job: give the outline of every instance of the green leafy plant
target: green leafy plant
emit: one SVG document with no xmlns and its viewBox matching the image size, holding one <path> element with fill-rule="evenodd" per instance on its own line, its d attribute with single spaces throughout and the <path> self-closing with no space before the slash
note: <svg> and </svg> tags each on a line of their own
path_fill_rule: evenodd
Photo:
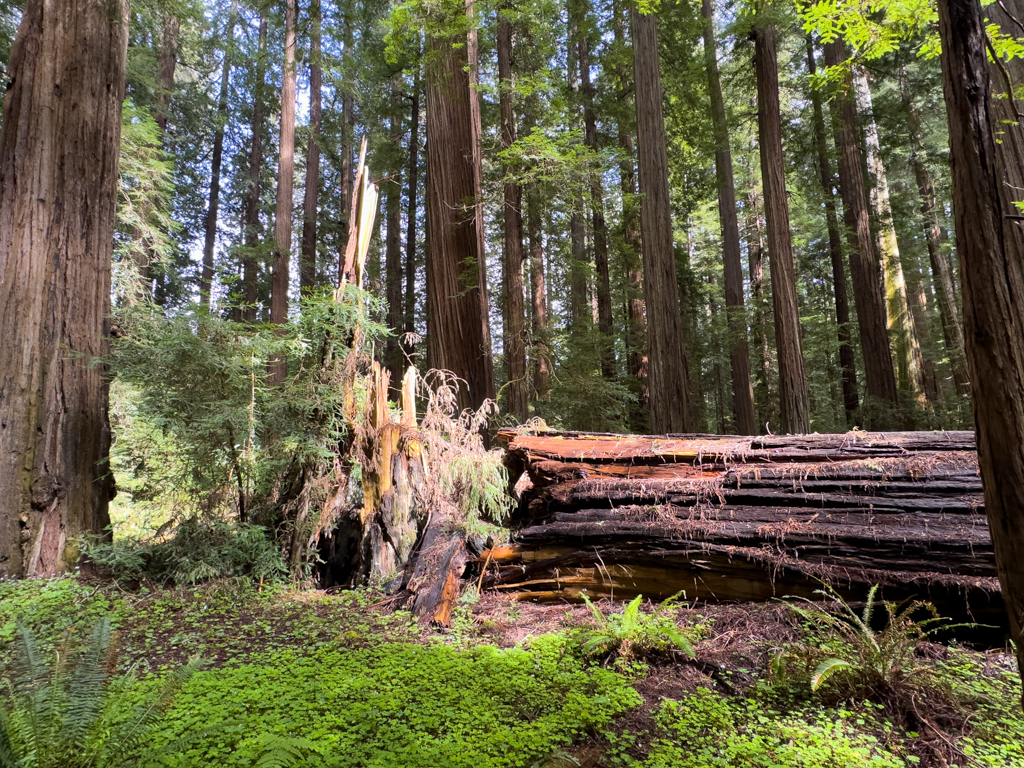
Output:
<svg viewBox="0 0 1024 768">
<path fill-rule="evenodd" d="M 195 660 L 167 676 L 153 696 L 139 699 L 131 688 L 131 674 L 110 686 L 110 670 L 113 666 L 111 623 L 105 618 L 93 627 L 90 637 L 81 648 L 57 655 L 56 663 L 47 664 L 31 633 L 24 627 L 19 628 L 18 649 L 8 678 L 4 681 L 2 702 L 0 706 L 0 768 L 110 768 L 132 765 L 174 697 L 198 669 Z"/>
<path fill-rule="evenodd" d="M 931 676 L 929 668 L 917 662 L 918 644 L 939 630 L 960 627 L 939 615 L 933 604 L 922 600 L 910 600 L 899 603 L 878 600 L 879 585 L 870 588 L 863 610 L 858 614 L 833 588 L 827 586 L 815 592 L 832 604 L 832 610 L 816 608 L 810 600 L 802 599 L 806 605 L 791 604 L 791 608 L 811 627 L 818 644 L 799 643 L 791 646 L 788 653 L 796 653 L 816 662 L 809 679 L 811 689 L 817 691 L 829 681 L 842 688 L 862 694 L 916 684 L 916 680 Z M 883 630 L 876 631 L 872 625 L 879 605 L 887 613 L 888 619 Z M 928 613 L 928 618 L 914 618 L 922 612 Z"/>
<path fill-rule="evenodd" d="M 641 609 L 643 597 L 639 595 L 626 605 L 622 613 L 605 615 L 584 593 L 583 598 L 591 612 L 597 627 L 584 633 L 581 651 L 585 657 L 599 657 L 606 660 L 614 658 L 628 661 L 677 650 L 692 658 L 695 654 L 692 644 L 686 635 L 676 624 L 669 612 L 674 607 L 682 593 L 678 593 L 663 602 L 657 610 L 650 614 L 645 614 Z"/>
<path fill-rule="evenodd" d="M 100 538 L 89 539 L 85 549 L 93 561 L 108 570 L 118 580 L 147 580 L 163 584 L 192 585 L 217 579 L 240 578 L 260 582 L 280 581 L 287 576 L 288 570 L 280 552 L 263 527 L 215 518 L 190 517 L 173 527 L 173 534 L 166 538 L 140 539 L 126 538 L 110 541 Z"/>
</svg>

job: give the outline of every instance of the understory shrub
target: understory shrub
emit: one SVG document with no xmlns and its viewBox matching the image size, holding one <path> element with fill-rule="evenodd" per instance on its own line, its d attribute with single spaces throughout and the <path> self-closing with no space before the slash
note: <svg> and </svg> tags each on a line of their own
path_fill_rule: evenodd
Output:
<svg viewBox="0 0 1024 768">
<path fill-rule="evenodd" d="M 587 669 L 569 652 L 563 637 L 545 636 L 530 648 L 503 650 L 487 645 L 460 651 L 444 645 L 387 644 L 347 651 L 326 647 L 306 656 L 287 651 L 268 657 L 264 663 L 199 672 L 176 700 L 153 744 L 157 748 L 192 731 L 234 721 L 249 724 L 240 732 L 220 731 L 198 740 L 179 756 L 161 758 L 159 765 L 177 767 L 206 765 L 250 767 L 265 750 L 266 733 L 280 738 L 303 737 L 307 742 L 291 765 L 326 768 L 490 768 L 526 766 L 586 733 L 605 728 L 614 716 L 640 703 L 639 697 L 623 677 L 604 669 Z"/>
<path fill-rule="evenodd" d="M 135 580 L 182 586 L 189 586 L 212 580 L 228 578 L 244 578 L 258 582 L 283 580 L 289 572 L 280 551 L 263 527 L 210 517 L 192 517 L 178 523 L 173 529 L 173 534 L 164 538 L 156 537 L 149 539 L 122 538 L 111 541 L 95 537 L 87 542 L 86 550 L 92 561 L 106 569 L 119 581 Z"/>
<path fill-rule="evenodd" d="M 696 655 L 689 638 L 677 625 L 671 613 L 682 592 L 667 599 L 653 613 L 645 614 L 641 609 L 643 598 L 640 594 L 624 607 L 621 613 L 605 614 L 584 594 L 583 599 L 591 611 L 596 626 L 581 633 L 581 651 L 583 656 L 608 660 L 614 658 L 630 661 L 677 650 L 692 658 Z"/>
</svg>

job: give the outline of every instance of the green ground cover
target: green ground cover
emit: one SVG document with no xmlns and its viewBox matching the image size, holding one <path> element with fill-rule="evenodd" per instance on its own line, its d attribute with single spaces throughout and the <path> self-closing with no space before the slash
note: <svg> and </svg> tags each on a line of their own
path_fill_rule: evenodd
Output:
<svg viewBox="0 0 1024 768">
<path fill-rule="evenodd" d="M 602 606 L 608 619 L 602 624 L 588 606 L 536 607 L 489 599 L 461 602 L 452 629 L 442 631 L 420 626 L 405 612 L 381 612 L 376 594 L 364 590 L 331 594 L 233 581 L 185 589 L 124 590 L 110 583 L 65 578 L 0 583 L 0 691 L 8 707 L 21 625 L 33 633 L 41 659 L 53 659 L 86 640 L 99 619 L 109 617 L 115 649 L 106 705 L 114 722 L 149 703 L 166 675 L 199 655 L 204 663 L 170 700 L 125 765 L 185 766 L 282 766 L 365 768 L 566 768 L 885 768 L 946 765 L 1024 768 L 1024 720 L 1019 707 L 1020 682 L 1007 656 L 932 645 L 916 657 L 965 716 L 947 723 L 920 700 L 920 718 L 871 701 L 830 697 L 827 685 L 815 693 L 799 676 L 773 674 L 771 662 L 794 636 L 808 642 L 798 619 L 757 607 L 687 609 L 685 605 L 629 621 L 615 618 L 624 607 Z M 645 661 L 640 643 L 628 654 L 596 656 L 585 650 L 611 626 L 620 635 L 635 624 L 657 652 Z M 670 616 L 695 648 L 696 660 L 661 636 Z M 720 682 L 700 670 L 710 659 L 723 668 Z M 748 639 L 736 646 L 736 623 L 746 615 Z M 48 763 L 10 762 L 11 768 L 49 768 Z M 103 768 L 115 763 L 82 763 Z"/>
</svg>

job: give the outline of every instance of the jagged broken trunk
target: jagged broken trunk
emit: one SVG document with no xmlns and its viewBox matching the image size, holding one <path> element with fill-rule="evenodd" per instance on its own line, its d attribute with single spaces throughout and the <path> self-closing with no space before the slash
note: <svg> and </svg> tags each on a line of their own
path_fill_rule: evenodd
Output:
<svg viewBox="0 0 1024 768">
<path fill-rule="evenodd" d="M 664 598 L 683 589 L 690 599 L 761 600 L 788 595 L 812 596 L 824 579 L 852 598 L 862 598 L 870 584 L 882 584 L 889 599 L 913 594 L 933 600 L 947 615 L 972 615 L 976 620 L 1002 623 L 1003 608 L 984 508 L 972 432 L 864 433 L 749 438 L 695 435 L 652 437 L 505 430 L 498 434 L 508 445 L 508 464 L 515 478 L 526 472 L 531 483 L 522 496 L 514 524 L 513 544 L 487 552 L 478 562 L 487 563 L 483 586 L 533 599 L 575 598 L 581 593 L 626 598 L 637 594 Z"/>
</svg>

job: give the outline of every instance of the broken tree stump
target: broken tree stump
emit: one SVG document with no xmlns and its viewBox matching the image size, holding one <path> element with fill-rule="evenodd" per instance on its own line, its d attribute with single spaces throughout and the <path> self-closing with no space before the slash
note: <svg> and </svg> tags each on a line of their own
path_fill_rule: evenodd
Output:
<svg viewBox="0 0 1024 768">
<path fill-rule="evenodd" d="M 915 432 L 749 437 L 701 435 L 635 436 L 542 431 L 502 430 L 498 437 L 508 445 L 507 464 L 517 477 L 524 470 L 530 479 L 513 520 L 512 545 L 489 551 L 476 561 L 477 568 L 489 562 L 481 585 L 528 599 L 576 598 L 582 593 L 627 599 L 637 594 L 665 598 L 683 589 L 690 599 L 762 600 L 789 595 L 811 596 L 824 579 L 852 599 L 861 598 L 872 584 L 883 584 L 889 598 L 914 595 L 932 600 L 950 615 L 1001 620 L 1002 608 L 972 432 Z"/>
</svg>

